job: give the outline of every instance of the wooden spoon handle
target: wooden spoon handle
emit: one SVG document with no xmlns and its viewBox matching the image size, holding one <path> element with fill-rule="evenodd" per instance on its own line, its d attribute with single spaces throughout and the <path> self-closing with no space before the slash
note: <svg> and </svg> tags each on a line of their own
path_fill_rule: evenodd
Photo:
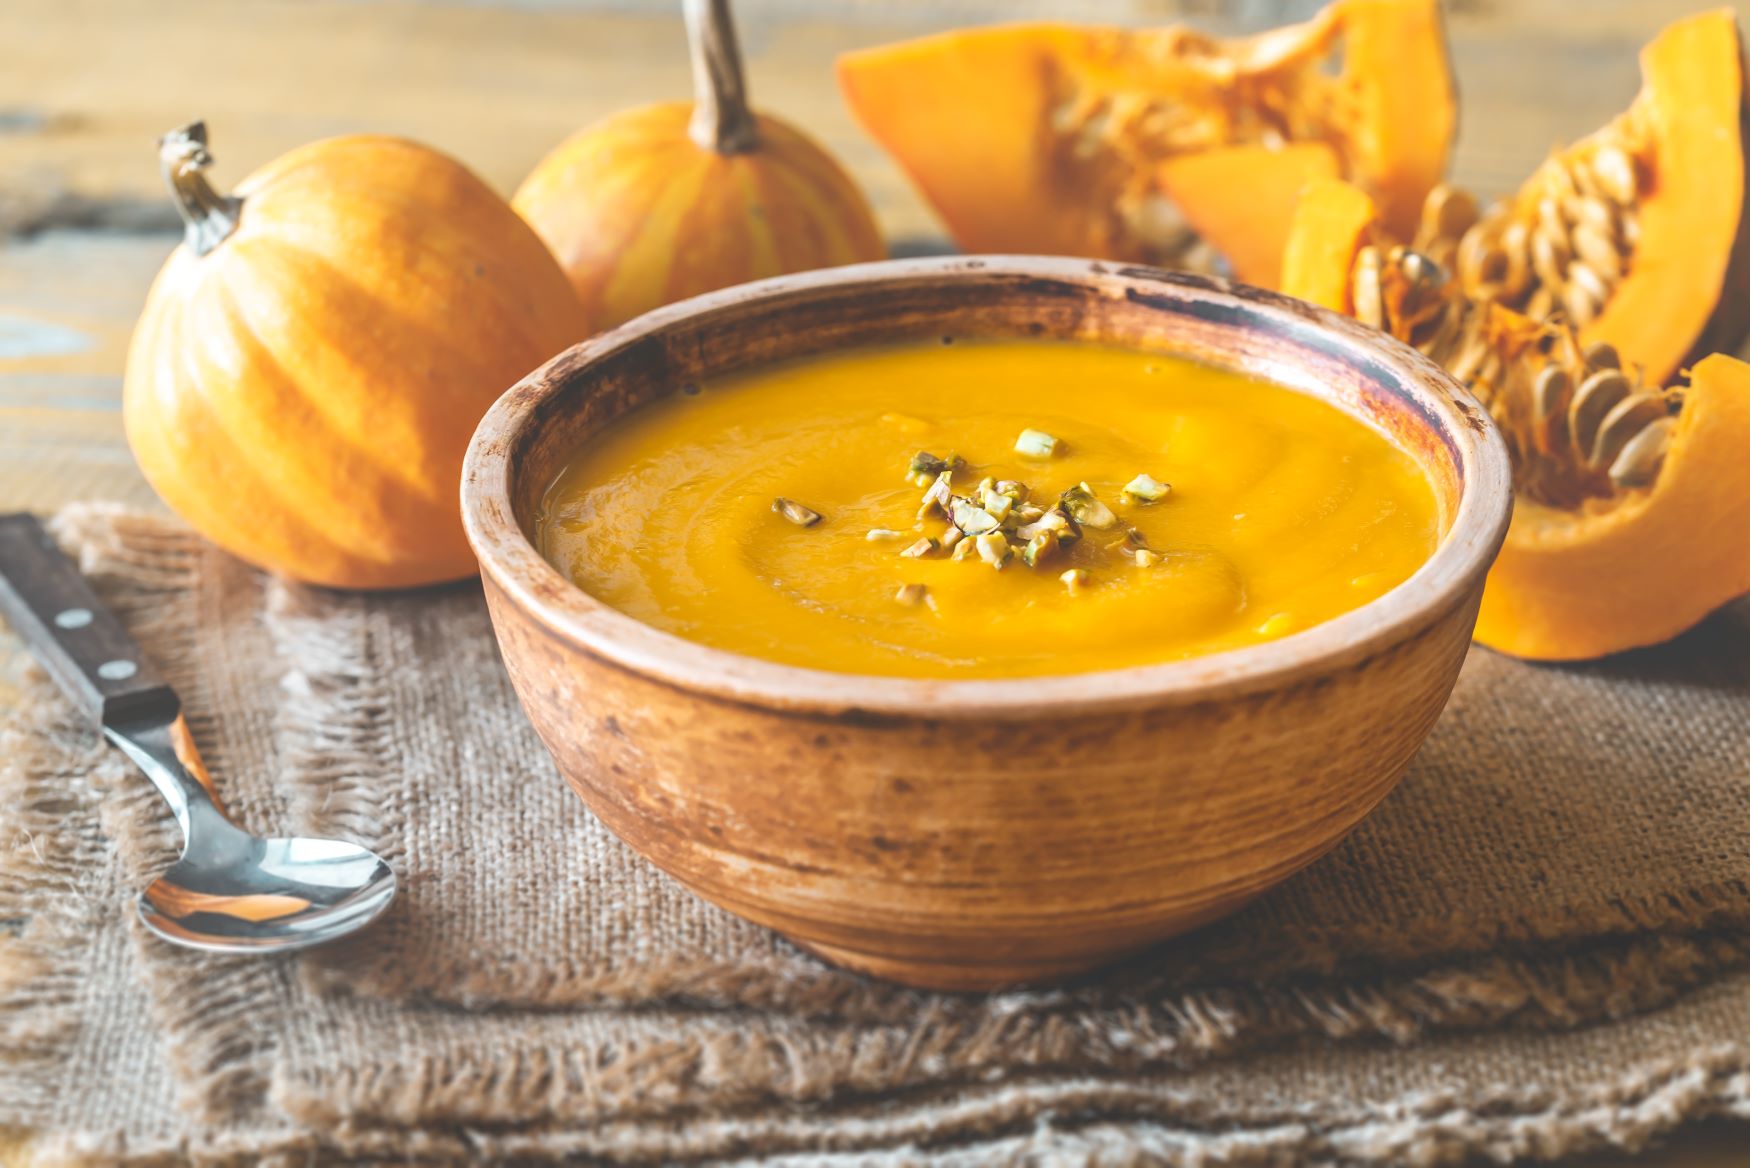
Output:
<svg viewBox="0 0 1750 1168">
<path fill-rule="evenodd" d="M 35 516 L 20 513 L 0 516 L 0 612 L 69 697 L 89 716 L 107 727 L 130 721 L 170 721 L 179 711 L 178 699 L 114 615 L 103 607 L 74 563 L 61 551 Z"/>
</svg>

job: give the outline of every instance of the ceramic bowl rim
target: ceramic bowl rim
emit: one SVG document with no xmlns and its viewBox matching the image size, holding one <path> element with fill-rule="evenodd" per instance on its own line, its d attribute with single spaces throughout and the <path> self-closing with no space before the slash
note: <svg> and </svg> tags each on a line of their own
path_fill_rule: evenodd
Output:
<svg viewBox="0 0 1750 1168">
<path fill-rule="evenodd" d="M 1050 713 L 1057 716 L 1193 704 L 1292 685 L 1371 658 L 1409 639 L 1473 594 L 1505 538 L 1512 507 L 1511 469 L 1505 443 L 1488 414 L 1457 381 L 1421 353 L 1348 318 L 1281 295 L 1215 278 L 1079 259 L 995 255 L 892 260 L 808 272 L 740 285 L 669 305 L 573 346 L 514 385 L 483 416 L 465 456 L 461 488 L 464 529 L 486 579 L 550 635 L 572 649 L 682 690 L 777 710 L 929 719 Z M 1202 297 L 1304 330 L 1309 321 L 1351 362 L 1364 356 L 1416 391 L 1455 443 L 1463 476 L 1458 505 L 1443 541 L 1408 581 L 1360 607 L 1278 640 L 1181 660 L 1102 671 L 1003 679 L 923 679 L 826 671 L 765 660 L 705 645 L 657 629 L 613 608 L 571 582 L 541 556 L 515 517 L 513 452 L 544 401 L 564 390 L 598 361 L 698 316 L 757 303 L 900 281 L 979 281 L 1016 277 L 1064 280 L 1091 286 L 1128 279 L 1175 296 Z M 562 363 L 571 366 L 565 378 L 551 376 Z"/>
</svg>

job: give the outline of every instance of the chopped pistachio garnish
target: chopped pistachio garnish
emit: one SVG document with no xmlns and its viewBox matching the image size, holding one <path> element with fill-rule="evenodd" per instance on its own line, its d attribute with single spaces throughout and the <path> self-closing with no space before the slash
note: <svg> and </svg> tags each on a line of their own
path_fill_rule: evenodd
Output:
<svg viewBox="0 0 1750 1168">
<path fill-rule="evenodd" d="M 1117 516 L 1111 509 L 1097 498 L 1085 481 L 1061 493 L 1061 503 L 1068 515 L 1081 525 L 1101 529 L 1109 528 L 1117 524 Z"/>
<path fill-rule="evenodd" d="M 969 500 L 959 496 L 953 496 L 948 504 L 948 515 L 953 524 L 969 537 L 997 531 L 1001 525 L 999 520 Z"/>
<path fill-rule="evenodd" d="M 921 558 L 939 550 L 941 544 L 936 538 L 925 537 L 918 540 L 899 553 L 902 557 L 913 558 Z"/>
<path fill-rule="evenodd" d="M 1050 434 L 1031 428 L 1022 430 L 1014 445 L 1014 450 L 1025 457 L 1044 459 L 1052 457 L 1058 445 L 1058 440 Z"/>
<path fill-rule="evenodd" d="M 951 525 L 945 529 L 940 539 L 940 546 L 946 550 L 952 550 L 963 539 L 963 533 L 956 527 Z"/>
<path fill-rule="evenodd" d="M 1165 498 L 1172 491 L 1170 484 L 1160 482 L 1147 473 L 1140 473 L 1122 488 L 1122 494 L 1131 501 L 1144 505 L 1155 503 Z"/>
<path fill-rule="evenodd" d="M 967 538 L 961 540 L 955 544 L 948 558 L 955 561 L 964 560 L 972 556 L 976 550 L 976 539 Z"/>
<path fill-rule="evenodd" d="M 1018 502 L 1025 499 L 1027 494 L 1027 487 L 1025 483 L 1015 480 L 998 480 L 994 485 L 994 490 L 1001 494 L 1007 495 Z"/>
<path fill-rule="evenodd" d="M 1044 509 L 1032 504 L 1023 503 L 1014 508 L 1013 517 L 1019 524 L 1030 524 L 1043 517 L 1046 513 Z"/>
<path fill-rule="evenodd" d="M 1030 567 L 1036 567 L 1041 561 L 1050 557 L 1058 549 L 1058 538 L 1054 532 L 1047 530 L 1031 538 L 1026 544 L 1021 554 L 1024 562 Z"/>
<path fill-rule="evenodd" d="M 946 458 L 940 458 L 926 451 L 919 451 L 912 456 L 908 466 L 907 479 L 919 487 L 928 486 L 932 479 L 945 474 L 950 475 L 964 463 L 953 452 Z"/>
<path fill-rule="evenodd" d="M 1012 555 L 1012 550 L 1006 538 L 1000 532 L 992 531 L 977 535 L 974 542 L 979 557 L 996 569 L 1001 571 Z"/>
<path fill-rule="evenodd" d="M 1012 496 L 999 492 L 992 486 L 983 486 L 979 494 L 979 502 L 985 512 L 998 520 L 999 524 L 1008 518 L 1015 502 Z"/>
<path fill-rule="evenodd" d="M 926 602 L 929 598 L 928 586 L 918 583 L 908 583 L 900 586 L 895 595 L 895 600 L 902 604 L 915 607 Z"/>
<path fill-rule="evenodd" d="M 777 497 L 772 504 L 772 510 L 798 526 L 809 527 L 819 523 L 822 518 L 821 514 L 798 502 L 782 497 Z"/>
<path fill-rule="evenodd" d="M 1150 546 L 1146 535 L 1139 528 L 1131 527 L 1126 529 L 1124 543 L 1126 548 L 1146 548 Z"/>
<path fill-rule="evenodd" d="M 883 528 L 870 528 L 866 534 L 866 540 L 872 542 L 899 540 L 906 537 L 907 533 L 902 531 Z"/>
<path fill-rule="evenodd" d="M 1081 538 L 1081 533 L 1077 524 L 1060 506 L 1044 513 L 1034 522 L 1019 526 L 1016 530 L 1016 536 L 1027 541 L 1043 532 L 1049 531 L 1056 535 L 1060 543 L 1066 544 L 1075 542 Z"/>
<path fill-rule="evenodd" d="M 1139 567 L 1151 567 L 1160 562 L 1162 558 L 1159 554 L 1146 548 L 1138 548 L 1132 555 L 1133 563 Z"/>
<path fill-rule="evenodd" d="M 1086 570 L 1079 568 L 1072 568 L 1061 574 L 1059 578 L 1066 586 L 1067 590 L 1073 595 L 1078 594 L 1090 583 L 1090 575 Z"/>
<path fill-rule="evenodd" d="M 944 470 L 936 476 L 923 497 L 917 516 L 920 521 L 937 512 L 947 516 L 952 496 L 951 484 L 952 470 Z"/>
</svg>

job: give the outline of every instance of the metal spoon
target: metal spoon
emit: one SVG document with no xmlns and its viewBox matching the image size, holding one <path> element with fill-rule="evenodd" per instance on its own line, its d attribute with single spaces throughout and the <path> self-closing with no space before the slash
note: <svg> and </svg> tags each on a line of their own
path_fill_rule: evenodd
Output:
<svg viewBox="0 0 1750 1168">
<path fill-rule="evenodd" d="M 142 893 L 137 906 L 145 926 L 173 943 L 210 951 L 271 953 L 325 943 L 357 930 L 379 916 L 395 895 L 394 872 L 372 851 L 340 841 L 309 838 L 257 838 L 228 820 L 188 731 L 177 695 L 156 673 L 116 618 L 102 607 L 73 563 L 58 549 L 34 516 L 0 515 L 0 611 L 76 705 L 99 722 L 105 736 L 138 764 L 168 803 L 185 837 L 181 858 Z"/>
</svg>

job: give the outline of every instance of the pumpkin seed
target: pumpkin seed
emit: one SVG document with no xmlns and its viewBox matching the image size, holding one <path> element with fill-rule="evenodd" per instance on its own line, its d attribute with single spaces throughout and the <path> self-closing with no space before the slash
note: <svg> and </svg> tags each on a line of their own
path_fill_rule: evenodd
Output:
<svg viewBox="0 0 1750 1168">
<path fill-rule="evenodd" d="M 1531 237 L 1531 268 L 1545 285 L 1559 287 L 1564 281 L 1565 270 L 1571 259 L 1568 243 L 1564 235 L 1551 235 L 1540 231 Z"/>
<path fill-rule="evenodd" d="M 1620 277 L 1623 265 L 1623 258 L 1618 250 L 1614 239 L 1590 224 L 1579 224 L 1569 238 L 1574 252 L 1591 270 L 1613 283 Z"/>
<path fill-rule="evenodd" d="M 1500 244 L 1506 260 L 1501 279 L 1505 299 L 1515 301 L 1526 293 L 1532 274 L 1529 262 L 1528 249 L 1530 230 L 1525 223 L 1516 221 L 1509 224 L 1502 233 Z"/>
<path fill-rule="evenodd" d="M 1479 210 L 1476 200 L 1469 192 L 1443 183 L 1434 187 L 1424 201 L 1420 229 L 1417 239 L 1419 245 L 1428 245 L 1440 240 L 1458 239 L 1478 222 Z"/>
<path fill-rule="evenodd" d="M 1583 327 L 1595 319 L 1601 307 L 1600 301 L 1579 284 L 1570 284 L 1561 291 L 1561 304 L 1570 322 L 1577 327 Z"/>
<path fill-rule="evenodd" d="M 1620 489 L 1631 489 L 1649 485 L 1656 480 L 1675 428 L 1676 419 L 1668 415 L 1649 424 L 1627 442 L 1610 467 L 1608 476 L 1613 484 Z"/>
<path fill-rule="evenodd" d="M 1618 204 L 1626 207 L 1634 204 L 1638 195 L 1639 182 L 1635 163 L 1626 152 L 1617 147 L 1608 145 L 1597 149 L 1590 161 L 1590 169 L 1602 193 Z"/>
<path fill-rule="evenodd" d="M 1090 582 L 1090 575 L 1085 569 L 1073 568 L 1062 573 L 1059 578 L 1065 585 L 1070 595 L 1077 595 L 1087 587 Z"/>
<path fill-rule="evenodd" d="M 1539 449 L 1546 454 L 1552 454 L 1559 446 L 1561 425 L 1565 420 L 1573 381 L 1562 365 L 1552 362 L 1541 369 L 1534 383 L 1532 393 L 1534 438 Z"/>
<path fill-rule="evenodd" d="M 1567 273 L 1570 285 L 1582 287 L 1600 307 L 1608 301 L 1612 290 L 1611 285 L 1596 271 L 1584 262 L 1575 262 L 1570 265 Z"/>
<path fill-rule="evenodd" d="M 1607 341 L 1593 341 L 1585 346 L 1581 352 L 1581 358 L 1590 369 L 1621 369 L 1621 362 L 1617 350 Z"/>
<path fill-rule="evenodd" d="M 1587 460 L 1594 469 L 1606 469 L 1612 466 L 1630 440 L 1653 423 L 1669 415 L 1665 399 L 1657 393 L 1643 391 L 1630 394 L 1617 403 L 1601 421 Z"/>
<path fill-rule="evenodd" d="M 1631 388 L 1626 377 L 1620 370 L 1604 369 L 1593 373 L 1582 382 L 1573 394 L 1568 413 L 1568 432 L 1577 452 L 1588 452 L 1594 447 L 1600 424 L 1613 407 L 1631 392 Z"/>
</svg>

